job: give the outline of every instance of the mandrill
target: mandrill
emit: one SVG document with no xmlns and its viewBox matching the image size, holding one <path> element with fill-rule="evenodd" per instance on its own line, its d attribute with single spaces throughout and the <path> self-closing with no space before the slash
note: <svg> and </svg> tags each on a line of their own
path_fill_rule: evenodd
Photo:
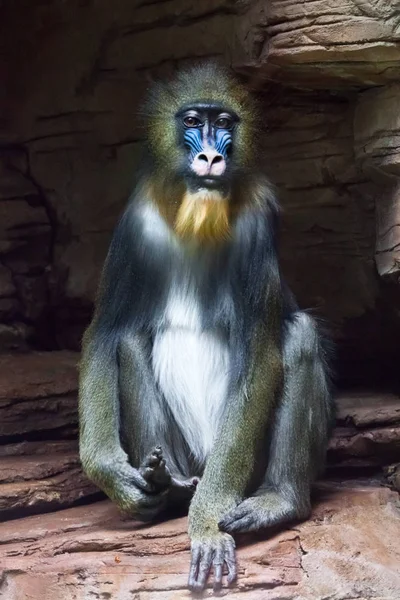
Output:
<svg viewBox="0 0 400 600">
<path fill-rule="evenodd" d="M 102 275 L 94 317 L 84 337 L 80 379 L 80 455 L 84 471 L 124 512 L 142 520 L 150 520 L 172 506 L 189 504 L 189 530 L 192 554 L 188 586 L 195 591 L 203 589 L 212 570 L 215 590 L 221 588 L 224 569 L 231 584 L 237 576 L 234 533 L 258 530 L 310 515 L 310 486 L 323 465 L 332 416 L 324 347 L 312 318 L 300 310 L 281 277 L 276 248 L 277 204 L 266 178 L 257 170 L 257 133 L 260 117 L 248 92 L 219 66 L 207 65 L 181 72 L 172 83 L 156 86 L 148 102 L 148 164 L 114 233 Z"/>
</svg>

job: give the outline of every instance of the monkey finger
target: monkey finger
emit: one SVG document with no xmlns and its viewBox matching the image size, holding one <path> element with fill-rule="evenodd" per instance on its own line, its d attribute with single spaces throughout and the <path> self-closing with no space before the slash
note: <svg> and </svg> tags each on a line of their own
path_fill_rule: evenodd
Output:
<svg viewBox="0 0 400 600">
<path fill-rule="evenodd" d="M 154 488 L 151 482 L 147 481 L 143 475 L 141 469 L 133 469 L 132 477 L 130 481 L 131 485 L 132 484 L 141 490 L 145 492 L 150 493 L 154 491 Z"/>
<path fill-rule="evenodd" d="M 196 583 L 199 565 L 201 554 L 201 548 L 197 544 L 192 546 L 192 552 L 190 569 L 189 574 L 188 585 L 189 589 L 194 590 L 195 583 Z"/>
<path fill-rule="evenodd" d="M 207 547 L 203 550 L 199 565 L 198 575 L 194 590 L 199 591 L 203 590 L 206 584 L 213 562 L 213 557 L 215 551 L 213 547 Z"/>
<path fill-rule="evenodd" d="M 160 462 L 162 458 L 162 451 L 161 446 L 156 446 L 144 459 L 141 465 L 141 468 L 144 468 L 148 466 L 157 466 Z"/>
<path fill-rule="evenodd" d="M 144 498 L 142 500 L 140 504 L 145 507 L 157 507 L 166 502 L 167 498 L 167 493 L 163 491 L 157 494 L 149 494 Z"/>
<path fill-rule="evenodd" d="M 191 481 L 193 480 L 184 480 L 184 481 L 171 477 L 170 484 L 171 489 L 173 489 L 178 493 L 189 494 L 193 494 L 196 488 L 196 484 Z"/>
<path fill-rule="evenodd" d="M 142 476 L 144 479 L 152 481 L 151 480 L 154 474 L 154 468 L 152 467 L 143 467 L 145 468 L 140 468 L 139 471 Z"/>
<path fill-rule="evenodd" d="M 228 570 L 227 582 L 230 585 L 236 581 L 237 577 L 237 566 L 235 546 L 233 539 L 231 542 L 227 544 L 226 552 L 225 557 L 225 562 L 227 566 Z"/>
<path fill-rule="evenodd" d="M 245 517 L 249 512 L 249 508 L 240 504 L 235 508 L 231 510 L 219 521 L 218 526 L 222 531 L 227 531 L 226 527 L 229 527 L 232 523 L 241 518 Z"/>
<path fill-rule="evenodd" d="M 222 580 L 224 560 L 224 547 L 220 546 L 215 553 L 213 564 L 214 570 L 214 583 L 213 587 L 214 591 L 220 590 L 222 586 Z"/>
<path fill-rule="evenodd" d="M 256 524 L 253 516 L 249 514 L 249 515 L 243 517 L 232 521 L 224 527 L 224 531 L 229 533 L 233 533 L 249 531 L 256 528 Z"/>
<path fill-rule="evenodd" d="M 163 459 L 160 463 L 158 467 L 156 469 L 158 472 L 166 477 L 168 477 L 169 481 L 171 480 L 171 473 L 169 468 L 166 462 L 167 461 Z"/>
</svg>

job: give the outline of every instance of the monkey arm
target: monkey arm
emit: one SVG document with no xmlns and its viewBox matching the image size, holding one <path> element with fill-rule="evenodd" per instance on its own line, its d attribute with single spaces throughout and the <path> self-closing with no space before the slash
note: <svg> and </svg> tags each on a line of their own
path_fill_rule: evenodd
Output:
<svg viewBox="0 0 400 600">
<path fill-rule="evenodd" d="M 321 470 L 321 463 L 325 455 L 334 415 L 330 388 L 327 348 L 324 340 L 320 336 L 314 321 L 307 313 L 296 310 L 287 317 L 284 327 L 283 341 L 284 385 L 274 417 L 274 426 L 271 431 L 271 440 L 267 468 L 263 483 L 252 497 L 247 498 L 225 515 L 219 525 L 221 530 L 231 533 L 257 530 L 297 519 L 307 518 L 311 512 L 310 486 Z"/>
<path fill-rule="evenodd" d="M 232 536 L 219 531 L 218 523 L 224 515 L 242 501 L 256 462 L 256 457 L 260 450 L 268 422 L 282 378 L 282 362 L 276 326 L 271 320 L 268 324 L 256 324 L 250 351 L 248 372 L 236 393 L 230 398 L 226 417 L 212 452 L 208 460 L 203 477 L 199 484 L 190 508 L 189 517 L 189 533 L 192 543 L 192 560 L 188 586 L 194 590 L 200 590 L 204 588 L 208 574 L 212 565 L 214 569 L 214 589 L 221 587 L 223 563 L 228 566 L 228 583 L 236 579 L 235 546 Z"/>
<path fill-rule="evenodd" d="M 163 494 L 148 494 L 154 489 L 129 462 L 128 457 L 121 446 L 119 434 L 119 409 L 118 366 L 115 352 L 111 350 L 111 346 L 99 343 L 95 320 L 84 335 L 82 360 L 80 368 L 79 414 L 80 422 L 80 455 L 83 468 L 89 477 L 125 512 L 147 518 L 151 518 L 163 499 Z"/>
</svg>

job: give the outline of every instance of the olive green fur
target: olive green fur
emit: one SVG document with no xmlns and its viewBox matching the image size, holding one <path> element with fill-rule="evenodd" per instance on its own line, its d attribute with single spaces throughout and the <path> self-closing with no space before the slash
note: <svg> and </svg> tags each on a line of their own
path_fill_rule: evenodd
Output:
<svg viewBox="0 0 400 600">
<path fill-rule="evenodd" d="M 263 450 L 262 446 L 278 394 L 282 386 L 283 368 L 278 329 L 271 325 L 273 317 L 269 323 L 260 324 L 254 335 L 250 359 L 250 370 L 236 398 L 231 400 L 226 420 L 221 430 L 214 450 L 209 457 L 204 474 L 191 505 L 189 513 L 189 533 L 192 538 L 198 539 L 209 533 L 215 535 L 219 535 L 218 521 L 245 497 L 257 459 Z"/>
<path fill-rule="evenodd" d="M 189 586 L 196 591 L 203 588 L 212 565 L 216 574 L 216 587 L 220 585 L 222 564 L 229 566 L 231 581 L 235 577 L 233 532 L 238 521 L 234 512 L 250 506 L 250 525 L 242 531 L 269 526 L 308 516 L 310 508 L 310 485 L 323 458 L 328 434 L 330 399 L 324 362 L 315 325 L 308 315 L 299 311 L 294 301 L 284 296 L 274 243 L 274 232 L 268 231 L 258 244 L 269 249 L 264 261 L 257 261 L 248 267 L 256 274 L 250 282 L 262 281 L 263 292 L 254 318 L 247 290 L 220 286 L 229 297 L 225 298 L 227 305 L 244 296 L 246 300 L 229 323 L 248 352 L 246 367 L 226 398 L 221 426 L 202 473 L 192 472 L 190 476 L 202 475 L 189 510 L 189 532 L 192 544 L 192 559 Z M 120 271 L 132 255 L 126 238 L 119 238 L 112 248 L 123 256 L 111 278 L 103 275 L 94 318 L 84 337 L 79 389 L 80 456 L 85 473 L 125 512 L 144 521 L 160 514 L 167 504 L 167 495 L 140 475 L 144 458 L 157 444 L 165 450 L 166 462 L 174 479 L 186 476 L 180 460 L 173 462 L 178 449 L 189 455 L 191 450 L 185 443 L 185 431 L 181 431 L 163 403 L 152 367 L 152 335 L 155 322 L 149 309 L 141 307 L 148 322 L 132 330 L 124 324 L 116 333 L 112 316 L 99 326 L 103 311 L 107 311 L 107 288 L 121 282 Z M 269 184 L 250 167 L 257 147 L 257 108 L 247 91 L 220 66 L 209 64 L 178 73 L 175 82 L 157 85 L 146 108 L 149 117 L 148 140 L 155 161 L 151 166 L 151 179 L 144 182 L 138 195 L 139 205 L 148 201 L 153 188 L 171 189 L 174 169 L 182 156 L 177 144 L 176 114 L 181 107 L 193 103 L 211 101 L 237 113 L 240 119 L 235 136 L 234 157 L 247 174 L 235 187 L 231 197 L 246 196 L 235 200 L 239 212 L 246 210 L 264 216 L 273 231 L 275 212 Z M 145 266 L 153 268 L 158 259 L 161 265 L 160 281 L 170 258 L 168 249 L 143 238 L 138 227 L 129 231 L 138 245 L 140 285 L 128 286 L 117 307 L 130 305 L 135 294 L 145 298 L 150 305 L 155 294 L 142 295 L 146 285 Z M 251 254 L 241 252 L 235 268 L 241 269 L 240 258 L 244 256 L 246 268 L 255 254 L 254 245 L 249 244 Z M 249 311 L 243 322 L 253 324 L 245 333 L 237 326 L 243 311 Z M 254 229 L 245 228 L 246 240 L 254 241 Z M 269 276 L 262 279 L 259 273 L 264 266 Z M 154 271 L 150 271 L 147 278 L 155 285 Z M 213 279 L 213 284 L 218 290 L 219 282 Z M 257 219 L 258 232 L 263 224 Z M 284 313 L 288 327 L 283 327 Z M 145 243 L 151 247 L 146 255 Z M 268 448 L 267 438 L 273 441 Z"/>
</svg>

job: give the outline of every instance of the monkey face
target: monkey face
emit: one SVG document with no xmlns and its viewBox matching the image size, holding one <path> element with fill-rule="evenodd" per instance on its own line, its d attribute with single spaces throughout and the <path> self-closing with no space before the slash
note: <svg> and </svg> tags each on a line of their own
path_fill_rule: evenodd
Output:
<svg viewBox="0 0 400 600">
<path fill-rule="evenodd" d="M 189 189 L 203 188 L 224 189 L 228 186 L 233 164 L 235 128 L 240 119 L 233 111 L 224 109 L 222 105 L 207 103 L 197 103 L 189 106 L 184 106 L 176 115 L 179 145 L 182 150 L 182 167 L 183 175 L 188 184 Z"/>
</svg>

